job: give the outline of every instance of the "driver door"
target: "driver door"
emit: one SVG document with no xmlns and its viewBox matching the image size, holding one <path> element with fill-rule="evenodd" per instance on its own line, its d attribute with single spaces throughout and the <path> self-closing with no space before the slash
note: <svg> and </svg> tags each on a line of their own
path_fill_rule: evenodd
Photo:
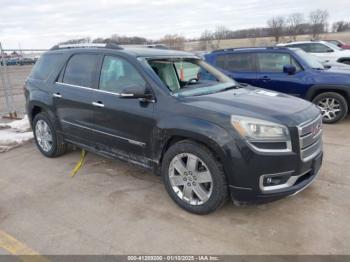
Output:
<svg viewBox="0 0 350 262">
<path fill-rule="evenodd" d="M 257 53 L 257 64 L 258 70 L 257 75 L 256 86 L 296 96 L 303 96 L 305 92 L 307 86 L 305 72 L 289 53 L 266 52 Z M 293 74 L 289 74 L 284 72 L 283 67 L 286 65 L 292 65 L 296 67 L 296 72 Z"/>
<path fill-rule="evenodd" d="M 99 82 L 99 87 L 94 98 L 95 109 L 94 114 L 95 127 L 101 135 L 99 142 L 101 150 L 140 162 L 140 160 L 150 157 L 150 148 L 152 133 L 155 123 L 153 116 L 153 101 L 147 102 L 136 99 L 122 97 L 120 94 L 127 91 L 128 89 L 133 90 L 138 89 L 146 91 L 147 85 L 146 81 L 133 64 L 121 57 L 112 56 L 105 56 L 103 60 Z"/>
</svg>

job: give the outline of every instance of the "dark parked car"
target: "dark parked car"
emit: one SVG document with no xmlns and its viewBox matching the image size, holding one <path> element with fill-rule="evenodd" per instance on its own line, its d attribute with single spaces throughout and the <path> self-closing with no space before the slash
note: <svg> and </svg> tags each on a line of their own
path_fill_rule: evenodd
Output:
<svg viewBox="0 0 350 262">
<path fill-rule="evenodd" d="M 334 123 L 341 120 L 347 116 L 350 99 L 350 75 L 349 70 L 339 68 L 335 69 L 331 68 L 326 68 L 312 56 L 297 48 L 273 47 L 269 48 L 245 48 L 217 50 L 203 56 L 207 62 L 220 68 L 228 75 L 237 81 L 263 88 L 285 93 L 309 100 L 319 106 L 322 112 L 324 122 L 329 123 Z"/>
<path fill-rule="evenodd" d="M 123 49 L 114 45 L 108 44 L 103 47 L 55 47 L 41 56 L 25 84 L 26 107 L 39 151 L 47 157 L 55 157 L 64 154 L 68 143 L 105 156 L 122 159 L 153 169 L 156 174 L 161 174 L 170 197 L 181 207 L 191 212 L 201 214 L 209 213 L 222 206 L 229 195 L 237 205 L 270 201 L 294 194 L 307 187 L 319 173 L 322 160 L 322 122 L 319 108 L 307 101 L 282 94 L 239 84 L 202 60 L 192 54 L 178 51 L 150 49 Z"/>
<path fill-rule="evenodd" d="M 35 64 L 35 60 L 31 58 L 21 58 L 20 60 L 19 58 L 18 64 L 21 65 L 30 65 Z"/>
</svg>

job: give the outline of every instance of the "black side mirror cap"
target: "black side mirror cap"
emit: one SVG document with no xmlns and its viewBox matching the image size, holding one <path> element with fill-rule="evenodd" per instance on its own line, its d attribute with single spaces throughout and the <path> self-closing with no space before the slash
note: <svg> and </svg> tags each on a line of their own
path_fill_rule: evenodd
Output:
<svg viewBox="0 0 350 262">
<path fill-rule="evenodd" d="M 122 91 L 119 95 L 121 98 L 128 99 L 139 99 L 140 101 L 147 102 L 153 102 L 155 101 L 152 93 L 148 92 L 147 92 L 145 88 L 135 87 L 131 87 Z"/>
<path fill-rule="evenodd" d="M 291 75 L 295 74 L 296 72 L 296 67 L 293 65 L 285 65 L 283 68 L 283 72 L 288 74 Z"/>
</svg>

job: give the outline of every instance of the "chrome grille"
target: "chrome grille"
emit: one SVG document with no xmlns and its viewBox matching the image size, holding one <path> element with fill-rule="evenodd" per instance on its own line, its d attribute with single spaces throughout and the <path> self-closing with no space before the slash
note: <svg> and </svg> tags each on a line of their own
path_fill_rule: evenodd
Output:
<svg viewBox="0 0 350 262">
<path fill-rule="evenodd" d="M 322 117 L 320 114 L 320 116 L 313 120 L 313 121 L 303 124 L 298 127 L 299 137 L 300 153 L 301 159 L 305 162 L 311 159 L 321 152 L 322 150 Z"/>
</svg>

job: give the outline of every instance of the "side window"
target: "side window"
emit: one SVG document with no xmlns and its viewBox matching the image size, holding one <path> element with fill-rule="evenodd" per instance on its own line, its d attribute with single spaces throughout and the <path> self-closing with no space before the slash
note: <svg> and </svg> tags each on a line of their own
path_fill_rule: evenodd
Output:
<svg viewBox="0 0 350 262">
<path fill-rule="evenodd" d="M 302 70 L 299 64 L 287 53 L 259 53 L 258 56 L 258 65 L 261 72 L 269 72 L 282 73 L 283 71 L 283 67 L 286 65 L 293 65 L 297 68 L 297 72 Z"/>
<path fill-rule="evenodd" d="M 136 69 L 128 62 L 125 59 L 111 56 L 106 56 L 104 59 L 101 72 L 99 87 L 102 90 L 116 93 L 120 93 L 121 91 L 126 89 L 129 87 L 141 87 L 146 88 L 146 82 Z"/>
<path fill-rule="evenodd" d="M 99 55 L 91 54 L 79 54 L 72 56 L 68 62 L 64 75 L 63 82 L 69 84 L 94 88 L 94 79 L 98 73 L 98 65 L 100 57 Z"/>
<path fill-rule="evenodd" d="M 308 52 L 317 53 L 326 53 L 332 51 L 332 49 L 331 49 L 325 45 L 318 43 L 312 43 L 314 44 L 310 44 L 310 51 Z"/>
<path fill-rule="evenodd" d="M 302 71 L 302 68 L 298 62 L 292 57 L 291 58 L 291 65 L 295 66 L 296 70 L 296 72 L 298 72 Z"/>
<path fill-rule="evenodd" d="M 294 44 L 296 45 L 291 45 L 287 47 L 292 47 L 299 48 L 306 52 L 310 52 L 310 46 L 307 44 Z"/>
<path fill-rule="evenodd" d="M 251 72 L 255 71 L 254 66 L 254 54 L 246 53 L 236 53 L 238 54 L 233 54 L 219 55 L 216 60 L 216 65 L 221 68 L 228 71 L 239 72 Z"/>
<path fill-rule="evenodd" d="M 46 55 L 42 55 L 36 63 L 30 75 L 30 79 L 31 78 L 39 80 L 47 80 L 52 72 L 59 69 L 58 68 L 63 61 L 63 55 L 57 54 L 44 54 Z"/>
</svg>

